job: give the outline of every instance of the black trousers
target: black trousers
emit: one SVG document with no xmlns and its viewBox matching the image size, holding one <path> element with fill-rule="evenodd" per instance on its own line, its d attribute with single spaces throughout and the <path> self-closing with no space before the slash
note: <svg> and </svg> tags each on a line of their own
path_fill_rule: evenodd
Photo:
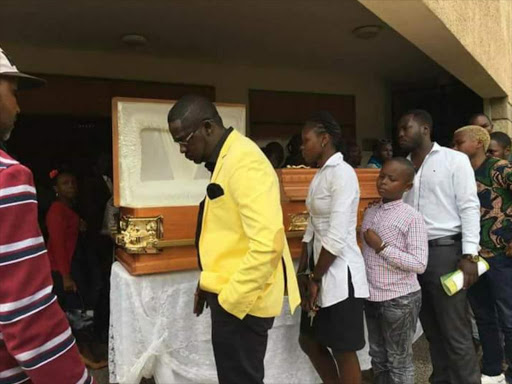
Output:
<svg viewBox="0 0 512 384">
<path fill-rule="evenodd" d="M 490 268 L 484 275 L 480 276 L 479 281 L 468 290 L 468 297 L 475 316 L 483 352 L 483 362 L 482 373 L 489 376 L 499 376 L 503 371 L 502 364 L 504 357 L 508 362 L 512 362 L 512 258 L 502 255 L 498 255 L 487 259 Z M 512 367 L 506 373 L 512 372 Z"/>
<path fill-rule="evenodd" d="M 422 307 L 420 313 L 420 320 L 429 343 L 431 359 L 433 366 L 433 372 L 430 378 L 431 384 L 480 384 L 480 370 L 472 340 L 472 335 L 466 291 L 462 290 L 453 296 L 448 296 L 444 291 L 440 282 L 440 276 L 457 270 L 457 263 L 461 256 L 461 241 L 456 241 L 453 245 L 443 246 L 429 246 L 429 257 L 427 269 L 424 274 L 419 276 L 419 280 L 422 290 Z"/>
<path fill-rule="evenodd" d="M 249 315 L 245 316 L 242 321 L 226 311 L 219 305 L 217 295 L 208 293 L 207 301 L 211 311 L 212 329 L 212 342 L 218 377 L 220 384 L 262 384 L 264 377 L 264 359 L 267 347 L 268 333 L 274 323 L 274 318 L 261 318 Z"/>
</svg>

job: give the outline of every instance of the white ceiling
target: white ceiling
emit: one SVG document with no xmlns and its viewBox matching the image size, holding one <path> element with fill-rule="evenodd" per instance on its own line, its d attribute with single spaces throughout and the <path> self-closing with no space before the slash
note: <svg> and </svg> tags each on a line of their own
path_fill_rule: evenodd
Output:
<svg viewBox="0 0 512 384">
<path fill-rule="evenodd" d="M 247 64 L 286 66 L 322 69 L 333 71 L 347 69 L 364 72 L 395 82 L 438 78 L 444 71 L 424 54 L 387 26 L 375 40 L 358 40 L 350 32 L 358 26 L 370 24 L 384 24 L 355 0 L 216 0 L 182 0 L 178 1 L 166 0 L 83 0 L 79 1 L 61 0 L 0 0 L 0 44 L 12 43 L 84 50 L 127 51 L 120 41 L 121 36 L 128 33 L 143 34 L 150 43 L 139 53 L 143 54 Z"/>
</svg>

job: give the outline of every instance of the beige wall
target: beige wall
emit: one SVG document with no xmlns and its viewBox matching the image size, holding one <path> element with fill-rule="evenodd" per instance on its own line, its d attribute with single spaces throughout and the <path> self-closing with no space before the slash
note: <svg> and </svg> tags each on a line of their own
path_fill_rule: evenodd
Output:
<svg viewBox="0 0 512 384">
<path fill-rule="evenodd" d="M 4 44 L 4 48 L 15 60 L 18 67 L 25 71 L 43 73 L 140 80 L 213 85 L 216 89 L 217 102 L 248 103 L 248 89 L 257 89 L 295 91 L 356 95 L 356 132 L 358 140 L 374 137 L 379 138 L 385 136 L 385 126 L 387 98 L 387 90 L 385 84 L 380 80 L 358 74 L 342 72 L 334 73 L 310 71 L 293 68 L 275 68 L 233 65 L 154 57 L 149 55 L 135 54 L 110 53 L 94 51 L 75 51 L 56 49 L 50 49 Z"/>
<path fill-rule="evenodd" d="M 484 105 L 487 112 L 495 122 L 495 128 L 512 134 L 512 49 L 512 0 L 358 0 L 365 6 L 447 70 L 485 99 Z"/>
<path fill-rule="evenodd" d="M 506 93 L 507 96 L 488 99 L 486 105 L 485 112 L 493 119 L 495 130 L 500 130 L 512 135 L 512 6 L 512 0 L 422 0 L 460 41 L 471 54 L 485 69 Z"/>
<path fill-rule="evenodd" d="M 483 66 L 502 88 L 506 91 L 508 95 L 512 97 L 512 1 L 508 0 L 422 0 L 431 10 L 459 40 L 462 44 Z"/>
</svg>

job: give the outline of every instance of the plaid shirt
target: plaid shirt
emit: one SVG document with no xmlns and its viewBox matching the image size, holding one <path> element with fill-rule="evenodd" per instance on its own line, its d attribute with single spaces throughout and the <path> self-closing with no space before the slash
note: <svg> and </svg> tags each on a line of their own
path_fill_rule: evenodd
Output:
<svg viewBox="0 0 512 384">
<path fill-rule="evenodd" d="M 401 199 L 387 204 L 380 203 L 371 207 L 366 210 L 361 229 L 361 235 L 363 246 L 363 255 L 365 262 L 370 292 L 370 301 L 380 302 L 393 299 L 420 290 L 417 275 L 423 273 L 426 269 L 428 257 L 428 247 L 427 232 L 422 215 L 412 207 L 406 204 Z M 373 229 L 387 245 L 385 249 L 378 254 L 364 241 L 364 232 L 368 229 Z"/>
<path fill-rule="evenodd" d="M 0 149 L 0 384 L 34 383 L 39 384 L 92 384 L 93 380 L 82 362 L 67 320 L 52 292 L 52 282 L 49 262 L 44 242 L 37 221 L 37 205 L 36 192 L 30 170 L 11 158 Z"/>
</svg>

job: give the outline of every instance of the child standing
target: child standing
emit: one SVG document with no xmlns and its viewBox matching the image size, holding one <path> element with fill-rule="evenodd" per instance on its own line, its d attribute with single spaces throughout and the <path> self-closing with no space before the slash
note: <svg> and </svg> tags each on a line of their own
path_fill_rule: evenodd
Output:
<svg viewBox="0 0 512 384">
<path fill-rule="evenodd" d="M 505 377 L 503 373 L 502 364 L 504 353 L 508 361 L 512 361 L 512 166 L 508 161 L 486 156 L 490 140 L 489 134 L 479 126 L 467 126 L 457 130 L 454 136 L 455 148 L 468 155 L 472 166 L 475 172 L 481 215 L 480 256 L 485 258 L 491 268 L 469 289 L 468 297 L 476 319 L 483 351 L 482 384 L 493 383 L 505 383 Z M 505 353 L 501 340 L 500 329 L 505 339 Z"/>
<path fill-rule="evenodd" d="M 376 383 L 414 384 L 414 368 L 412 352 L 412 344 L 421 305 L 421 290 L 416 276 L 426 270 L 428 255 L 428 245 L 427 232 L 422 215 L 412 207 L 402 202 L 402 195 L 412 187 L 415 171 L 411 162 L 404 158 L 392 158 L 386 162 L 380 172 L 377 182 L 378 191 L 383 201 L 367 209 L 362 225 L 363 250 L 370 292 L 370 296 L 365 305 L 365 312 L 369 335 L 370 353 Z"/>
</svg>

